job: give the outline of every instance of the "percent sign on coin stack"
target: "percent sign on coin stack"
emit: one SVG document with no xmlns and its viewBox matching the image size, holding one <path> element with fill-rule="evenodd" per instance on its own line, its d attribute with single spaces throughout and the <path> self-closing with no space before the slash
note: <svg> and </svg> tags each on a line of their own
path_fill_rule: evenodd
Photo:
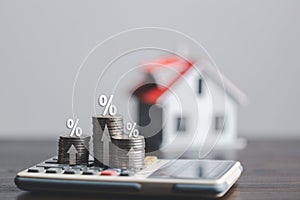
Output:
<svg viewBox="0 0 300 200">
<path fill-rule="evenodd" d="M 66 125 L 68 129 L 71 129 L 70 136 L 70 137 L 74 137 L 75 136 L 80 137 L 82 134 L 82 129 L 79 127 L 78 126 L 79 119 L 77 119 L 74 123 L 74 120 L 72 119 L 68 119 Z"/>
<path fill-rule="evenodd" d="M 108 97 L 104 95 L 100 95 L 98 102 L 103 109 L 102 115 L 96 116 L 93 117 L 93 134 L 94 158 L 96 166 L 105 167 L 109 167 L 125 169 L 133 169 L 137 170 L 143 168 L 144 164 L 145 150 L 145 144 L 144 137 L 139 135 L 139 132 L 136 128 L 136 123 L 128 123 L 126 127 L 130 134 L 124 134 L 124 127 L 123 116 L 117 114 L 117 107 L 112 104 L 113 98 L 113 94 Z"/>
<path fill-rule="evenodd" d="M 103 116 L 107 116 L 109 113 L 109 116 L 115 116 L 117 112 L 117 107 L 114 105 L 112 105 L 113 95 L 109 95 L 111 96 L 108 98 L 104 95 L 101 95 L 99 98 L 99 105 L 104 108 L 102 115 Z M 139 133 L 138 129 L 136 129 L 136 123 L 127 123 L 126 129 L 129 131 L 129 137 L 138 137 Z M 122 128 L 123 130 L 123 125 Z"/>
<path fill-rule="evenodd" d="M 110 95 L 109 99 L 108 97 L 104 95 L 100 95 L 99 99 L 98 101 L 100 106 L 105 108 L 104 109 L 102 115 L 106 115 L 108 114 L 112 116 L 116 114 L 117 112 L 117 107 L 114 105 L 112 105 L 113 95 Z"/>
<path fill-rule="evenodd" d="M 58 143 L 58 162 L 61 164 L 67 164 L 71 165 L 86 164 L 88 163 L 89 151 L 89 146 L 90 136 L 82 136 L 82 129 L 78 126 L 79 120 L 78 118 L 75 122 L 73 119 L 68 119 L 66 123 L 67 128 L 71 130 L 71 132 L 70 133 L 66 135 L 60 136 Z"/>
</svg>

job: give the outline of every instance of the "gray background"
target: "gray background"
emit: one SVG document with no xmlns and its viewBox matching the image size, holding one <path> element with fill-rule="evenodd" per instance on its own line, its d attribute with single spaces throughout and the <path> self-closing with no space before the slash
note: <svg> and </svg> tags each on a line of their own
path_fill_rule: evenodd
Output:
<svg viewBox="0 0 300 200">
<path fill-rule="evenodd" d="M 0 138 L 26 138 L 31 139 L 54 138 L 65 130 L 65 120 L 71 116 L 71 97 L 72 87 L 77 69 L 90 50 L 96 45 L 108 37 L 121 31 L 132 28 L 150 26 L 166 27 L 183 32 L 192 37 L 202 44 L 215 60 L 222 72 L 247 93 L 250 99 L 250 105 L 239 110 L 239 131 L 242 135 L 253 138 L 278 138 L 299 137 L 300 125 L 299 121 L 300 103 L 299 83 L 300 21 L 300 1 L 294 0 L 288 0 L 276 1 L 272 0 L 226 1 L 134 1 L 56 1 L 16 1 L 12 0 L 6 1 L 0 0 L 0 90 L 1 94 L 0 115 Z"/>
</svg>

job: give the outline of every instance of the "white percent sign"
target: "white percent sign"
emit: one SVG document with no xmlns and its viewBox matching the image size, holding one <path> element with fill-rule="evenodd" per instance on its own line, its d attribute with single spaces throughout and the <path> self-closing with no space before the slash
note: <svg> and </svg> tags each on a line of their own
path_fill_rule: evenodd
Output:
<svg viewBox="0 0 300 200">
<path fill-rule="evenodd" d="M 139 131 L 140 130 L 136 129 L 136 123 L 127 123 L 127 126 L 126 127 L 129 132 L 130 130 L 129 135 L 129 137 L 138 137 L 139 133 Z"/>
<path fill-rule="evenodd" d="M 70 137 L 74 137 L 74 135 L 75 133 L 75 136 L 80 137 L 82 134 L 82 129 L 79 127 L 78 126 L 79 119 L 77 119 L 74 123 L 74 120 L 72 119 L 68 119 L 66 123 L 67 128 L 70 129 L 71 129 L 70 136 Z"/>
<path fill-rule="evenodd" d="M 113 95 L 110 95 L 108 99 L 107 96 L 103 95 L 100 95 L 99 99 L 98 100 L 99 105 L 102 107 L 104 107 L 103 113 L 101 114 L 106 115 L 108 114 L 112 116 L 116 114 L 117 112 L 117 107 L 114 105 L 112 105 Z"/>
</svg>

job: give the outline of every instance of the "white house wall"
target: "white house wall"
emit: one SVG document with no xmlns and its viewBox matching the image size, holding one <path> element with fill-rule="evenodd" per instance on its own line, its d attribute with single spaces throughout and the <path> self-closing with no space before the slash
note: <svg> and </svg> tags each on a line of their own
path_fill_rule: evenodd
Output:
<svg viewBox="0 0 300 200">
<path fill-rule="evenodd" d="M 225 111 L 226 109 L 226 122 L 222 136 L 222 140 L 224 140 L 224 142 L 229 142 L 235 140 L 237 137 L 237 105 L 231 98 L 227 96 L 226 106 Z"/>
<path fill-rule="evenodd" d="M 208 132 L 210 124 L 212 112 L 211 98 L 205 87 L 205 82 L 202 83 L 204 89 L 202 94 L 199 97 L 198 92 L 198 86 L 199 74 L 192 69 L 172 87 L 172 91 L 167 93 L 162 96 L 159 100 L 165 107 L 164 113 L 164 117 L 167 118 L 166 124 L 163 130 L 164 132 L 164 143 L 170 143 L 174 138 L 177 134 L 176 140 L 172 142 L 175 147 L 186 147 L 187 144 L 200 149 L 202 145 L 205 141 L 206 136 Z M 177 95 L 180 103 L 181 103 L 182 115 L 186 116 L 187 124 L 187 130 L 184 134 L 180 132 L 176 133 L 176 117 L 180 115 L 180 109 L 177 108 L 179 104 L 173 103 L 177 101 L 175 97 L 172 93 Z"/>
<path fill-rule="evenodd" d="M 162 105 L 164 109 L 163 110 L 163 142 L 161 146 L 163 148 L 165 148 L 172 144 L 175 140 L 177 135 L 175 131 L 175 126 L 176 126 L 174 117 L 181 113 L 181 109 L 180 102 L 178 102 L 178 100 L 175 95 L 169 95 L 165 97 L 164 102 L 161 102 Z"/>
<path fill-rule="evenodd" d="M 221 132 L 221 136 L 219 139 L 219 143 L 228 143 L 235 140 L 237 136 L 237 103 L 233 100 L 231 96 L 228 96 L 224 89 L 219 86 L 213 81 L 209 78 L 208 83 L 211 90 L 212 91 L 214 91 L 212 95 L 213 101 L 213 117 L 212 126 L 210 132 L 209 140 L 211 142 L 215 141 L 218 136 L 215 129 L 215 116 L 218 115 L 224 115 L 225 117 L 225 125 L 223 131 Z"/>
</svg>

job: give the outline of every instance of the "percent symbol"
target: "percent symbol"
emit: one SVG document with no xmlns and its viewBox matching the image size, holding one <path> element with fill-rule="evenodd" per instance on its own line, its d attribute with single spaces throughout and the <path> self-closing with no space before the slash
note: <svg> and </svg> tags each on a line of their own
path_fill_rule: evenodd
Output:
<svg viewBox="0 0 300 200">
<path fill-rule="evenodd" d="M 116 114 L 117 112 L 117 107 L 114 105 L 112 105 L 113 95 L 110 95 L 108 99 L 107 96 L 103 95 L 100 95 L 99 99 L 98 100 L 99 105 L 102 107 L 104 107 L 103 115 L 107 115 L 108 114 L 112 116 Z"/>
<path fill-rule="evenodd" d="M 138 129 L 136 129 L 136 123 L 127 123 L 127 126 L 126 127 L 129 132 L 130 130 L 129 135 L 129 137 L 138 137 L 139 133 Z"/>
<path fill-rule="evenodd" d="M 74 123 L 74 120 L 72 119 L 68 119 L 66 125 L 68 129 L 71 129 L 70 137 L 74 137 L 74 135 L 75 133 L 75 136 L 80 137 L 82 134 L 82 129 L 79 127 L 78 126 L 79 119 L 77 119 Z"/>
</svg>

